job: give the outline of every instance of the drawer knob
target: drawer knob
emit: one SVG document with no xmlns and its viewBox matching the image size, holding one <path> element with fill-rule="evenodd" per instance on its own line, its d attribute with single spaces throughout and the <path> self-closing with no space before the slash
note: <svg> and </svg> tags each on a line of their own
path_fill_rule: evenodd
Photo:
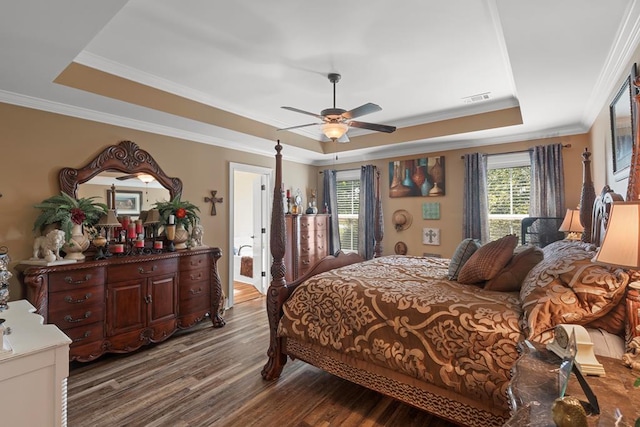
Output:
<svg viewBox="0 0 640 427">
<path fill-rule="evenodd" d="M 64 318 L 64 320 L 70 323 L 75 323 L 80 322 L 87 319 L 91 316 L 91 311 L 86 311 L 83 317 L 77 319 L 73 319 L 71 315 L 66 315 Z"/>
<path fill-rule="evenodd" d="M 144 299 L 147 304 L 151 304 L 153 302 L 152 297 L 151 295 L 146 295 L 144 298 Z"/>
<path fill-rule="evenodd" d="M 193 295 L 197 295 L 198 294 L 203 292 L 201 291 L 203 291 L 201 287 L 197 288 L 199 289 L 190 289 L 190 293 Z"/>
<path fill-rule="evenodd" d="M 77 304 L 82 303 L 88 300 L 92 295 L 92 293 L 88 293 L 86 294 L 85 294 L 84 298 L 75 300 L 70 296 L 65 296 L 64 301 L 71 304 Z"/>
<path fill-rule="evenodd" d="M 90 337 L 91 333 L 90 331 L 86 331 L 83 335 L 83 336 L 76 338 L 72 341 L 75 343 L 75 342 L 79 342 L 84 340 Z"/>
<path fill-rule="evenodd" d="M 193 281 L 200 279 L 202 279 L 202 273 L 198 273 L 197 275 L 192 274 L 190 275 L 190 279 Z"/>
<path fill-rule="evenodd" d="M 88 281 L 92 278 L 92 275 L 90 274 L 86 274 L 84 278 L 76 281 L 75 282 L 71 276 L 69 276 L 65 277 L 64 281 L 70 284 L 80 284 L 84 283 Z"/>
<path fill-rule="evenodd" d="M 151 269 L 150 270 L 146 270 L 142 267 L 139 267 L 138 270 L 140 274 L 149 274 L 157 270 L 157 265 L 153 265 Z"/>
</svg>

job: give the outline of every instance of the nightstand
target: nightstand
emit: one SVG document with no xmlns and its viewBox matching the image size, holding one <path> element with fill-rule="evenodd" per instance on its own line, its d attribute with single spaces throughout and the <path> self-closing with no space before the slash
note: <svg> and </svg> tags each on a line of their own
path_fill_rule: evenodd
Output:
<svg viewBox="0 0 640 427">
<path fill-rule="evenodd" d="M 561 359 L 542 345 L 525 342 L 520 344 L 521 356 L 512 369 L 512 378 L 509 385 L 508 394 L 512 416 L 505 426 L 514 427 L 530 426 L 543 427 L 555 427 L 551 412 L 552 403 L 558 396 L 558 371 Z M 597 397 L 600 408 L 600 415 L 589 415 L 588 420 L 590 426 L 614 426 L 616 409 L 620 410 L 627 425 L 632 426 L 636 419 L 640 417 L 640 388 L 634 388 L 633 383 L 640 374 L 624 366 L 620 360 L 598 356 L 598 360 L 605 367 L 606 377 L 587 376 L 586 380 Z M 572 375 L 565 395 L 575 396 L 585 403 L 587 400 L 576 378 Z"/>
</svg>

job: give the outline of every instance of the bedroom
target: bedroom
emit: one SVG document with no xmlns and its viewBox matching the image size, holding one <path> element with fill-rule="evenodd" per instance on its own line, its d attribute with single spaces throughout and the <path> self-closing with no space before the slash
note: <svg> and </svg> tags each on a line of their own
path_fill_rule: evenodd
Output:
<svg viewBox="0 0 640 427">
<path fill-rule="evenodd" d="M 224 257 L 233 252 L 228 231 L 230 222 L 228 164 L 232 162 L 273 168 L 272 147 L 281 134 L 273 126 L 263 133 L 262 153 L 219 146 L 188 139 L 189 134 L 182 132 L 158 133 L 158 127 L 133 126 L 130 121 L 116 120 L 111 116 L 103 121 L 93 116 L 74 117 L 30 101 L 33 96 L 30 90 L 7 78 L 0 88 L 4 95 L 0 110 L 3 132 L 0 139 L 6 158 L 2 173 L 0 233 L 1 244 L 9 247 L 14 262 L 28 258 L 31 251 L 31 229 L 37 213 L 34 204 L 58 192 L 57 171 L 64 166 L 79 167 L 103 148 L 123 140 L 132 140 L 151 153 L 168 174 L 181 177 L 185 184 L 183 198 L 197 203 L 201 207 L 206 245 L 221 247 Z M 610 159 L 611 140 L 609 126 L 608 105 L 633 63 L 640 60 L 636 42 L 618 66 L 598 107 L 596 120 L 577 132 L 559 135 L 552 125 L 545 135 L 531 139 L 524 137 L 481 147 L 481 152 L 492 153 L 526 149 L 532 146 L 560 142 L 571 145 L 571 149 L 565 151 L 566 206 L 576 206 L 579 201 L 581 177 L 580 153 L 585 146 L 593 151 L 593 171 L 595 188 L 609 183 L 620 193 L 627 181 L 616 181 L 611 170 Z M 461 239 L 462 200 L 451 191 L 441 200 L 441 209 L 448 214 L 440 221 L 441 228 L 449 230 L 443 237 L 439 251 L 443 256 L 450 256 Z M 324 165 L 294 161 L 295 157 L 286 159 L 284 182 L 299 185 L 303 190 L 318 188 L 318 171 L 333 164 L 331 153 L 323 153 Z M 462 169 L 461 155 L 480 150 L 476 147 L 449 149 L 438 146 L 435 150 L 421 151 L 417 154 L 444 155 L 447 160 L 447 185 L 449 189 L 461 187 Z M 52 82 L 101 27 L 117 11 L 106 11 L 87 29 L 77 29 L 82 35 L 65 55 L 48 68 L 58 70 L 45 81 Z M 386 254 L 393 253 L 393 244 L 397 240 L 390 214 L 400 208 L 411 210 L 416 218 L 421 204 L 420 200 L 384 199 L 386 239 L 384 249 Z M 131 89 L 113 76 L 89 75 L 75 68 L 76 86 L 87 85 L 97 92 L 120 88 Z M 146 109 L 115 101 L 109 112 L 119 111 L 119 116 L 139 116 Z M 316 76 L 310 85 L 328 105 L 330 87 L 323 76 Z M 208 215 L 209 207 L 202 199 L 216 189 L 225 202 L 218 204 L 217 216 Z M 392 160 L 414 158 L 414 153 L 399 156 L 391 155 L 374 159 L 373 163 L 383 168 Z M 407 239 L 411 253 L 420 254 L 425 251 L 420 238 L 416 236 Z M 363 161 L 344 161 L 350 157 L 346 151 L 340 154 L 340 169 L 359 167 Z M 223 261 L 219 266 L 223 284 L 228 285 L 231 274 L 229 264 Z M 15 277 L 11 283 L 11 299 L 19 299 L 23 294 Z M 18 71 L 25 75 L 32 64 L 25 56 L 10 56 L 26 68 Z M 337 93 L 347 95 L 347 82 L 359 79 L 345 74 Z M 63 13 L 58 25 L 76 29 L 77 25 Z M 296 134 L 287 134 L 282 143 L 296 145 L 302 137 Z M 376 92 L 367 88 L 362 101 L 379 101 Z M 636 7 L 634 2 L 620 2 L 615 10 L 625 12 L 628 5 Z M 165 112 L 158 115 L 167 124 L 174 123 L 174 118 Z M 76 89 L 55 87 L 56 91 L 76 94 Z M 353 138 L 353 148 L 368 138 L 364 137 Z M 104 79 L 101 88 L 95 88 L 95 78 Z M 300 118 L 292 114 L 288 118 L 294 126 Z M 51 23 L 47 30 L 54 34 L 58 28 Z M 580 91 L 581 85 L 575 81 L 573 91 Z M 293 104 L 302 108 L 312 108 L 301 102 Z M 156 94 L 144 92 L 145 96 L 155 99 Z M 33 31 L 31 27 L 24 25 L 24 31 Z M 580 66 L 575 68 L 574 75 L 579 75 Z M 383 108 L 387 111 L 392 107 L 384 103 Z M 42 55 L 42 47 L 34 51 Z M 33 82 L 34 87 L 45 82 Z M 124 97 L 127 93 L 111 95 Z M 11 14 L 2 14 L 10 20 Z"/>
</svg>

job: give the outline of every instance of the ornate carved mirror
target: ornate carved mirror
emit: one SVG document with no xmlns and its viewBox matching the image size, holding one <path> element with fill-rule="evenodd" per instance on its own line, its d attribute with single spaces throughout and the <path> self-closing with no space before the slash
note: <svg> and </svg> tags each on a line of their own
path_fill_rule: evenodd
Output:
<svg viewBox="0 0 640 427">
<path fill-rule="evenodd" d="M 142 174 L 150 176 L 169 192 L 167 196 L 171 199 L 182 193 L 183 184 L 179 178 L 167 176 L 149 153 L 141 149 L 133 141 L 123 141 L 116 145 L 107 147 L 85 166 L 79 169 L 69 168 L 63 168 L 59 173 L 59 182 L 61 191 L 77 198 L 80 184 L 86 183 L 93 178 L 99 175 L 111 176 L 111 181 L 116 182 L 117 191 L 122 189 L 126 193 L 130 188 L 121 181 L 114 181 L 114 179 L 135 178 Z M 143 190 L 149 186 L 140 180 L 139 188 Z M 130 194 L 143 192 L 129 191 Z M 108 204 L 108 200 L 105 193 L 104 197 Z"/>
</svg>

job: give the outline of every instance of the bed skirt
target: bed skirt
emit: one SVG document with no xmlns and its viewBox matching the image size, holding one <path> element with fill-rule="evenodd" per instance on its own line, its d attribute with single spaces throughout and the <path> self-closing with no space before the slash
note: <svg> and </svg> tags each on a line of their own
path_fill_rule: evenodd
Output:
<svg viewBox="0 0 640 427">
<path fill-rule="evenodd" d="M 403 374 L 359 360 L 316 346 L 312 346 L 308 343 L 302 343 L 290 338 L 284 339 L 285 352 L 293 358 L 302 360 L 327 372 L 381 393 L 440 417 L 462 425 L 473 427 L 498 427 L 503 425 L 509 417 L 509 411 L 501 408 L 488 407 L 480 402 L 458 395 L 448 390 L 442 389 Z"/>
</svg>

